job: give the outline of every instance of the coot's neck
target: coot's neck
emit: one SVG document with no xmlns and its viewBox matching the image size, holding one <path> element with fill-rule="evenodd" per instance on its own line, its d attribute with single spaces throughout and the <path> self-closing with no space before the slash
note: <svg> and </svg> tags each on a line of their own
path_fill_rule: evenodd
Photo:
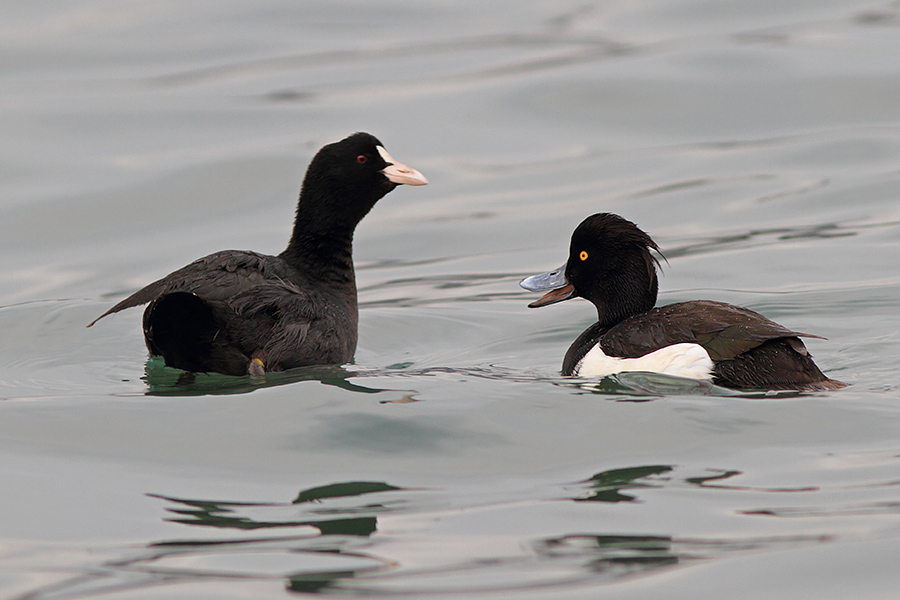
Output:
<svg viewBox="0 0 900 600">
<path fill-rule="evenodd" d="M 319 164 L 329 158 L 320 151 L 314 158 L 302 183 L 291 240 L 280 256 L 306 277 L 336 287 L 351 290 L 354 298 L 356 293 L 354 269 L 352 258 L 352 242 L 355 228 L 377 201 L 397 185 L 379 174 L 374 181 L 361 184 L 359 180 L 347 177 L 345 173 Z"/>
<path fill-rule="evenodd" d="M 326 230 L 303 230 L 303 224 L 298 221 L 288 246 L 279 256 L 309 279 L 343 287 L 351 287 L 355 292 L 355 276 L 352 255 L 352 242 L 353 232 L 339 228 Z"/>
<path fill-rule="evenodd" d="M 308 278 L 333 285 L 355 287 L 354 269 L 352 258 L 352 244 L 354 231 L 357 225 L 378 199 L 360 198 L 357 190 L 344 189 L 340 182 L 321 177 L 310 177 L 309 172 L 303 183 L 296 211 L 295 223 L 289 244 L 280 256 Z"/>
</svg>

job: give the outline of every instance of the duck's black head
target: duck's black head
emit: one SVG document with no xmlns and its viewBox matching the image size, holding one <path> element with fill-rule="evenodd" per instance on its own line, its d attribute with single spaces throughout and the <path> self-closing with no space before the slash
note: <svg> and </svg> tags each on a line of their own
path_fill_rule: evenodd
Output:
<svg viewBox="0 0 900 600">
<path fill-rule="evenodd" d="M 552 272 L 527 278 L 520 285 L 532 291 L 550 291 L 528 306 L 539 307 L 576 297 L 584 297 L 596 306 L 600 323 L 606 326 L 611 326 L 630 316 L 652 309 L 656 303 L 658 288 L 656 269 L 657 261 L 650 250 L 660 251 L 655 242 L 633 223 L 617 215 L 609 213 L 599 213 L 586 218 L 572 234 L 569 256 L 565 266 Z"/>
<path fill-rule="evenodd" d="M 344 139 L 321 148 L 312 160 L 306 172 L 299 197 L 293 233 L 289 246 L 281 255 L 293 263 L 308 266 L 320 262 L 329 263 L 333 257 L 344 264 L 349 260 L 350 244 L 355 228 L 376 202 L 400 184 L 424 185 L 429 182 L 420 172 L 393 159 L 378 139 L 367 133 L 358 132 Z"/>
</svg>

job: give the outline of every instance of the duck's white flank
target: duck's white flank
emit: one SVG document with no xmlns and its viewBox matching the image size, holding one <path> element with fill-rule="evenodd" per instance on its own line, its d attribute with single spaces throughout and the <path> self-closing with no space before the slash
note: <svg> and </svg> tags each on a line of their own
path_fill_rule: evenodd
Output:
<svg viewBox="0 0 900 600">
<path fill-rule="evenodd" d="M 624 372 L 651 372 L 686 378 L 706 380 L 712 379 L 713 362 L 706 350 L 700 345 L 692 343 L 679 343 L 665 347 L 638 358 L 622 358 L 606 356 L 598 343 L 579 361 L 574 370 L 574 375 L 579 377 L 594 378 Z"/>
</svg>

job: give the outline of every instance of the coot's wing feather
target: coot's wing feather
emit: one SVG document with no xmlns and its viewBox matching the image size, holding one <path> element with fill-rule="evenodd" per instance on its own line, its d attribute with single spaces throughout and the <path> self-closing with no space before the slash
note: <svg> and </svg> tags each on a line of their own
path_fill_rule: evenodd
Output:
<svg viewBox="0 0 900 600">
<path fill-rule="evenodd" d="M 663 347 L 677 343 L 697 343 L 704 347 L 714 361 L 729 360 L 772 339 L 791 337 L 820 337 L 790 330 L 749 309 L 713 301 L 692 301 L 663 306 L 627 319 L 609 330 L 603 338 L 601 343 L 605 354 L 623 357 L 636 358 Z"/>
<path fill-rule="evenodd" d="M 178 291 L 194 293 L 208 300 L 225 300 L 263 282 L 276 271 L 281 261 L 272 257 L 251 252 L 227 250 L 215 253 L 199 259 L 144 287 L 115 305 L 88 325 L 88 328 L 104 317 L 128 308 L 145 304 L 165 294 Z"/>
<path fill-rule="evenodd" d="M 308 364 L 319 364 L 325 362 L 345 362 L 351 358 L 355 347 L 355 336 L 332 349 L 332 344 L 321 344 L 322 338 L 334 335 L 334 331 L 321 327 L 320 315 L 334 309 L 313 293 L 306 292 L 290 280 L 271 278 L 265 282 L 231 299 L 227 304 L 242 318 L 233 323 L 232 337 L 251 341 L 255 349 L 247 351 L 264 360 L 267 370 L 282 370 Z M 328 353 L 335 351 L 339 352 L 333 356 Z"/>
</svg>

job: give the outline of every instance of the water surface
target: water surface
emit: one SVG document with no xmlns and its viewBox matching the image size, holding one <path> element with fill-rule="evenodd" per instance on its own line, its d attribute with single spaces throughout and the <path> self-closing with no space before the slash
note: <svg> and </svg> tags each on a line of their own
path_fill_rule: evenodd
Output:
<svg viewBox="0 0 900 600">
<path fill-rule="evenodd" d="M 898 357 L 900 353 L 900 72 L 900 9 L 896 3 L 808 2 L 498 3 L 272 2 L 7 3 L 0 31 L 0 332 L 0 589 L 4 598 L 286 598 L 296 594 L 456 598 L 888 598 L 900 584 Z M 357 230 L 355 249 L 361 308 L 357 364 L 270 375 L 264 383 L 203 374 L 187 385 L 144 351 L 138 309 L 84 326 L 125 295 L 199 256 L 228 247 L 278 253 L 287 241 L 299 182 L 315 149 L 359 129 L 371 132 L 432 182 L 425 188 L 400 188 L 380 202 Z M 651 233 L 665 252 L 660 303 L 706 298 L 746 305 L 792 328 L 828 337 L 807 344 L 827 374 L 852 384 L 846 391 L 815 394 L 737 394 L 712 386 L 632 373 L 581 386 L 557 373 L 567 346 L 595 317 L 585 301 L 531 311 L 518 279 L 562 263 L 571 231 L 587 214 L 616 211 Z"/>
</svg>

